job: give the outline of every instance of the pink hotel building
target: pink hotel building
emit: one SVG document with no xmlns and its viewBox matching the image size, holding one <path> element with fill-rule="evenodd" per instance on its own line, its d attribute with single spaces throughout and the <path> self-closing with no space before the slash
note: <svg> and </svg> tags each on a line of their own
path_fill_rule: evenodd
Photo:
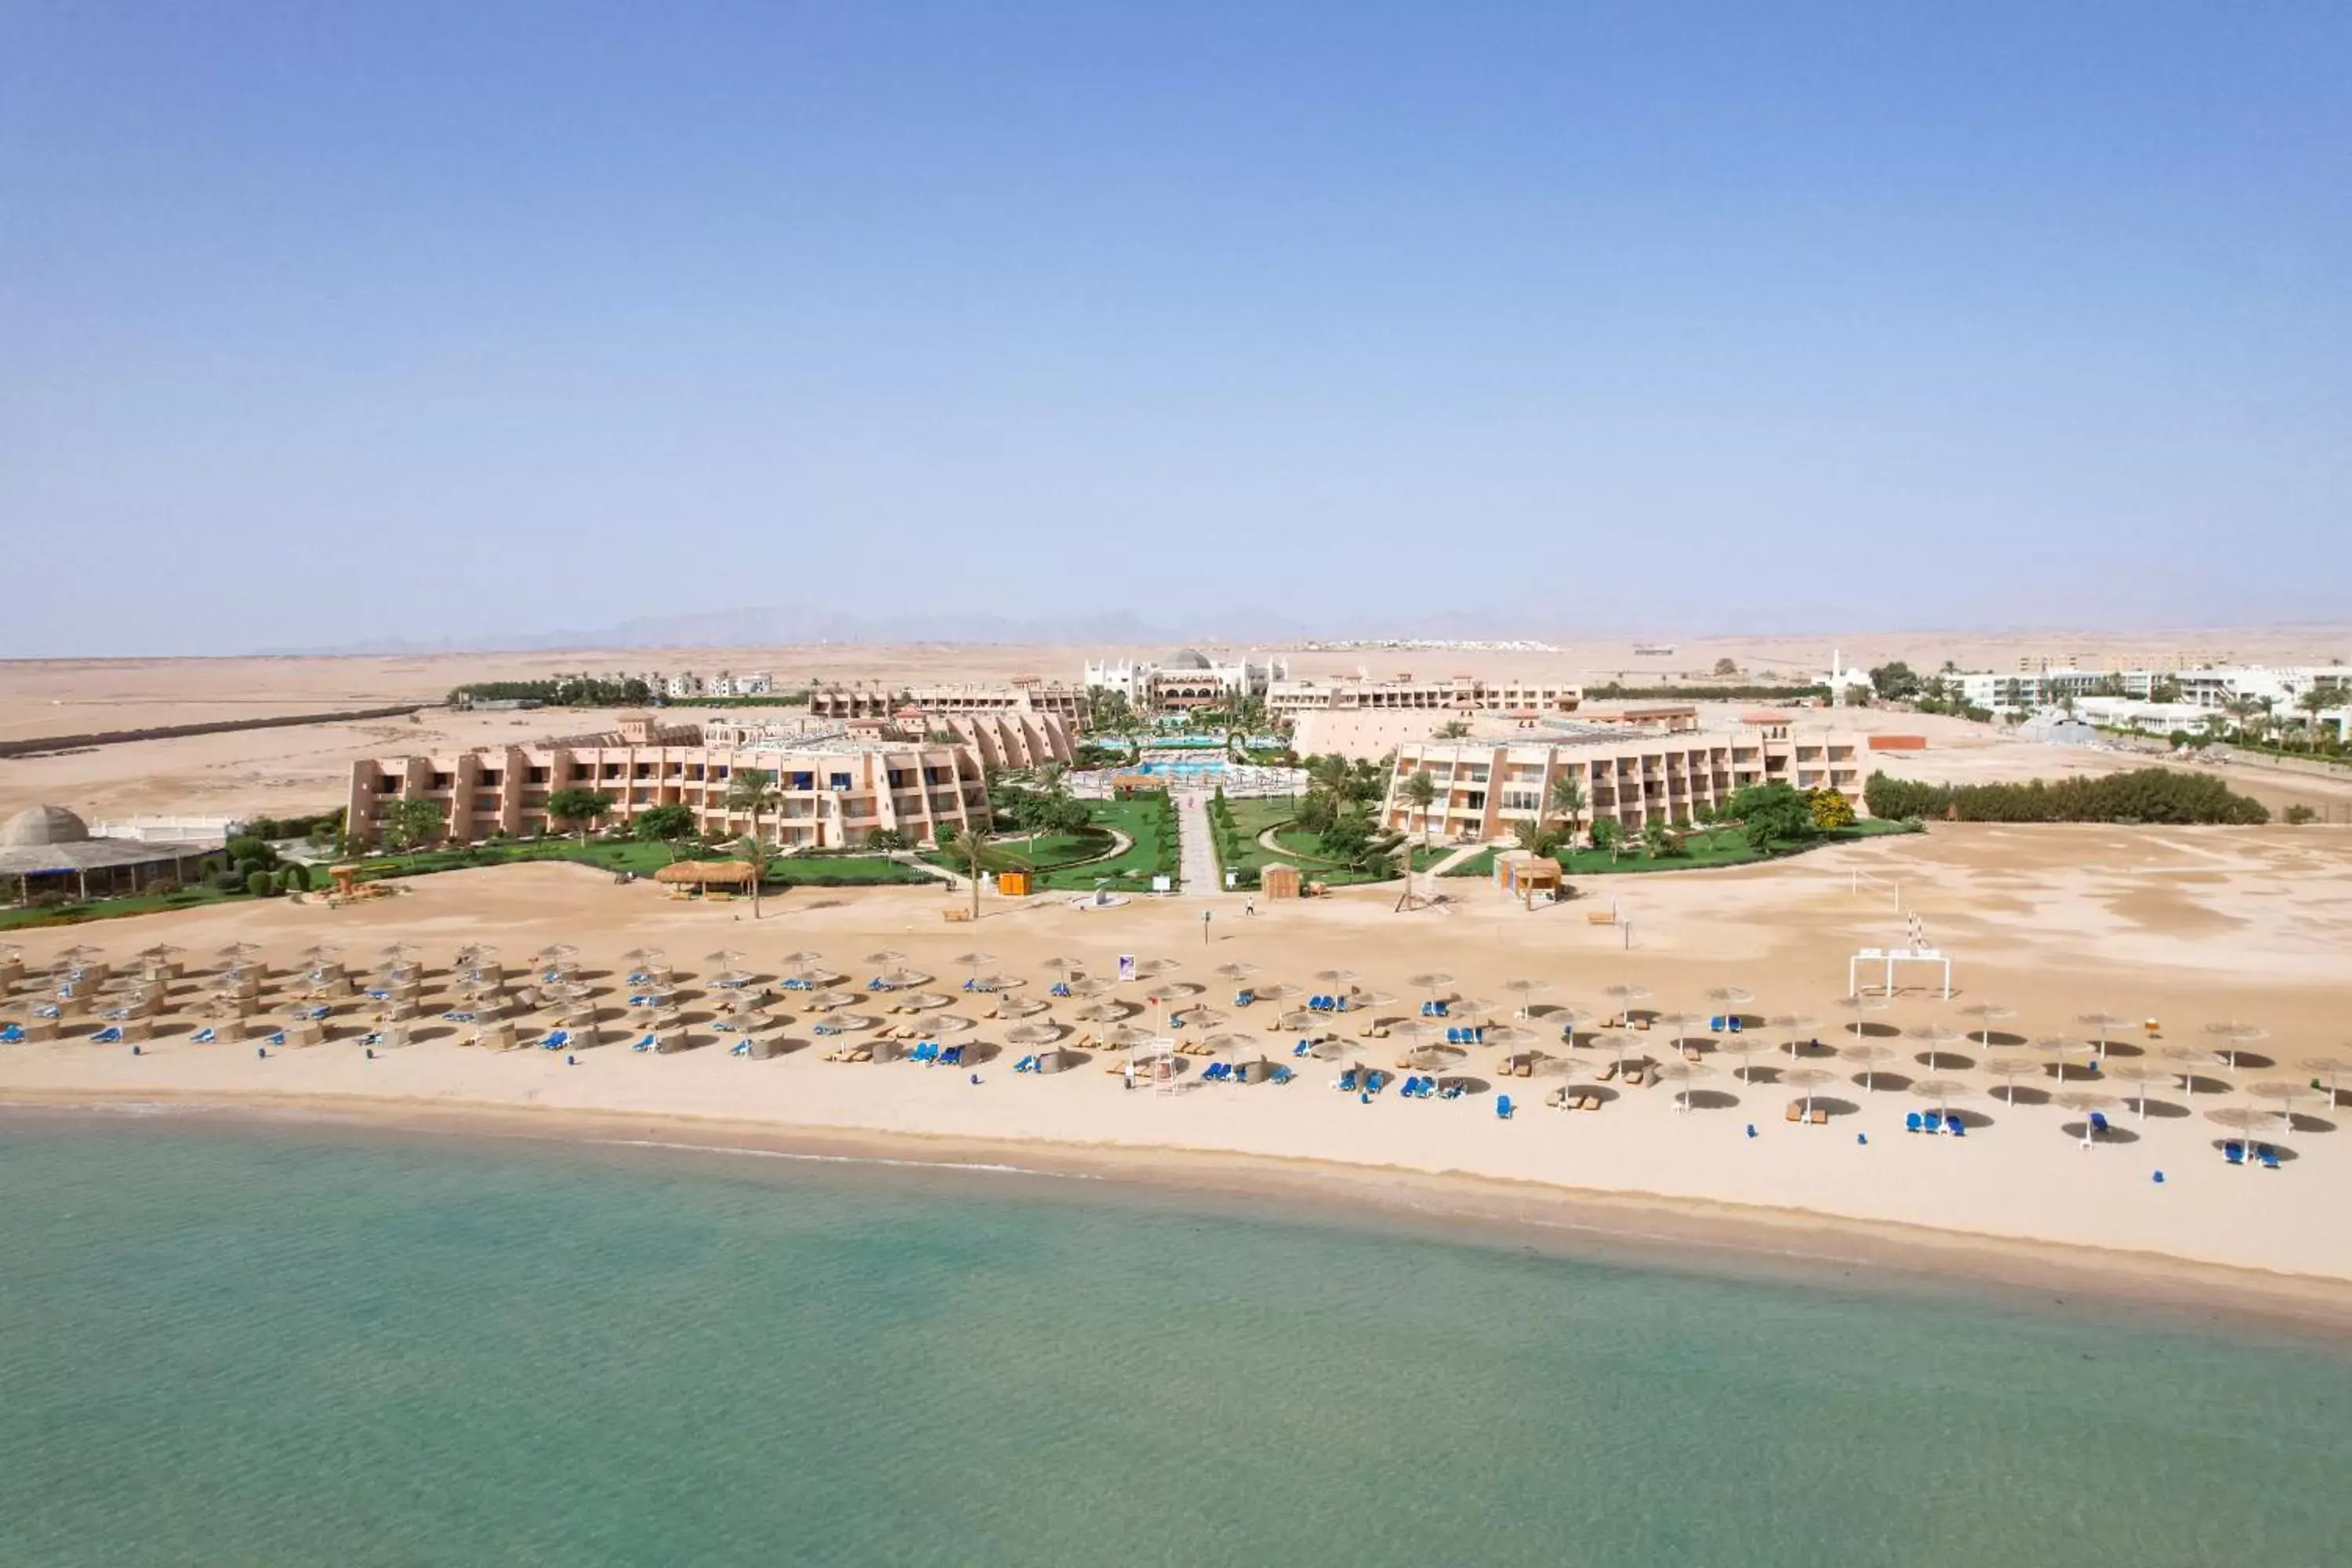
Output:
<svg viewBox="0 0 2352 1568">
<path fill-rule="evenodd" d="M 1554 779 L 1574 777 L 1583 793 L 1582 822 L 1612 819 L 1628 832 L 1640 832 L 1648 823 L 1686 824 L 1702 805 L 1719 806 L 1739 787 L 1783 781 L 1801 792 L 1827 788 L 1845 796 L 1859 816 L 1868 815 L 1863 794 L 1865 738 L 1848 731 L 1794 731 L 1786 714 L 1748 714 L 1736 733 L 1683 731 L 1619 737 L 1600 733 L 1566 742 L 1536 743 L 1483 741 L 1430 741 L 1407 743 L 1397 753 L 1381 818 L 1388 828 L 1469 843 L 1509 837 L 1516 823 L 1558 816 L 1545 808 Z M 1436 799 L 1425 811 L 1404 799 L 1402 784 L 1422 771 L 1431 774 Z"/>
<path fill-rule="evenodd" d="M 442 806 L 446 840 L 474 843 L 498 834 L 521 837 L 551 829 L 548 796 L 560 788 L 586 788 L 613 796 L 609 824 L 624 824 L 650 807 L 682 804 L 693 811 L 703 832 L 733 835 L 751 831 L 751 816 L 726 805 L 737 772 L 756 767 L 772 775 L 777 797 L 761 825 L 785 848 L 854 847 L 885 828 L 927 843 L 940 827 L 987 820 L 989 805 L 982 769 L 1069 761 L 1068 731 L 1055 714 L 927 715 L 908 730 L 875 721 L 804 730 L 754 724 L 660 725 L 646 718 L 625 719 L 613 733 L 445 754 L 363 759 L 353 763 L 347 805 L 351 834 L 363 841 L 376 838 L 383 803 L 399 799 L 427 799 Z"/>
</svg>

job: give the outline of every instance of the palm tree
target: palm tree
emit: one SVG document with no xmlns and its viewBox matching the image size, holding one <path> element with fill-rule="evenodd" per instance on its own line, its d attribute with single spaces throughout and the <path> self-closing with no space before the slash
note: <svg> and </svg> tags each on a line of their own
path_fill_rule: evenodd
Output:
<svg viewBox="0 0 2352 1568">
<path fill-rule="evenodd" d="M 1567 841 L 1572 846 L 1580 825 L 1580 818 L 1587 804 L 1583 782 L 1577 774 L 1571 773 L 1559 774 L 1553 779 L 1548 791 L 1547 806 L 1549 813 L 1566 817 Z"/>
<path fill-rule="evenodd" d="M 759 918 L 761 889 L 767 863 L 761 826 L 762 815 L 782 805 L 773 773 L 761 768 L 740 768 L 731 772 L 724 805 L 730 816 L 739 812 L 750 815 L 751 832 L 737 847 L 737 857 L 757 868 L 752 888 L 755 920 Z"/>
<path fill-rule="evenodd" d="M 940 853 L 966 871 L 971 886 L 972 919 L 978 920 L 980 879 L 982 872 L 1019 868 L 1023 864 L 1013 858 L 989 847 L 983 836 L 968 825 L 951 828 L 939 842 Z"/>
<path fill-rule="evenodd" d="M 1429 846 L 1430 808 L 1438 796 L 1433 775 L 1426 769 L 1414 773 L 1400 785 L 1400 795 L 1403 801 L 1414 808 L 1420 818 L 1422 833 L 1423 858 L 1427 857 Z M 1405 889 L 1398 907 L 1402 909 L 1412 895 L 1412 879 L 1409 864 Z"/>
<path fill-rule="evenodd" d="M 732 858 L 751 867 L 754 874 L 751 883 L 755 921 L 761 918 L 761 889 L 768 861 L 768 847 L 755 832 L 739 838 L 732 846 Z"/>
</svg>

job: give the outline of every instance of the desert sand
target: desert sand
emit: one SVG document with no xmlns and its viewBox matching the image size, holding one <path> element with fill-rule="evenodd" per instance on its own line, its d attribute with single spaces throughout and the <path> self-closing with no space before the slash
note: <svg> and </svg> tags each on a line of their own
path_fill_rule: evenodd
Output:
<svg viewBox="0 0 2352 1568">
<path fill-rule="evenodd" d="M 682 903 L 570 865 L 511 866 L 417 879 L 399 895 L 335 909 L 272 901 L 26 934 L 21 946 L 35 965 L 85 942 L 121 960 L 156 941 L 178 943 L 202 963 L 233 939 L 259 942 L 279 966 L 320 940 L 363 964 L 395 938 L 417 943 L 437 971 L 466 941 L 492 940 L 513 963 L 551 942 L 575 942 L 598 986 L 618 985 L 621 952 L 662 947 L 683 973 L 709 977 L 712 951 L 741 949 L 747 969 L 773 975 L 785 951 L 814 948 L 856 982 L 885 946 L 955 990 L 968 948 L 1043 995 L 1049 956 L 1069 955 L 1108 975 L 1120 953 L 1171 960 L 1221 1009 L 1233 998 L 1213 970 L 1231 962 L 1318 992 L 1316 972 L 1337 967 L 1402 999 L 1376 1016 L 1412 1013 L 1412 974 L 1448 971 L 1447 991 L 1515 1008 L 1507 980 L 1540 979 L 1529 1028 L 1557 1055 L 1560 1006 L 1608 1012 L 1610 984 L 1646 985 L 1655 1010 L 1709 1014 L 1709 987 L 1748 987 L 1747 1014 L 1809 1014 L 1822 1042 L 1842 1046 L 1847 954 L 1900 942 L 1908 913 L 1956 963 L 1951 1000 L 1910 988 L 1871 1026 L 1978 1028 L 1970 1004 L 2005 1005 L 1993 1055 L 2032 1055 L 2023 1037 L 2090 1034 L 2074 1020 L 2095 1010 L 2158 1026 L 2119 1029 L 2108 1082 L 2055 1081 L 2042 1056 L 2009 1104 L 1975 1040 L 1946 1047 L 1935 1075 L 1964 1083 L 1965 1138 L 1906 1135 L 1919 1041 L 1890 1037 L 1870 1089 L 1856 1061 L 1811 1054 L 1829 1125 L 1790 1125 L 1771 1031 L 1744 1073 L 1729 1036 L 1708 1036 L 1696 1108 L 1678 1111 L 1673 1085 L 1622 1089 L 1597 1113 L 1547 1109 L 1548 1090 L 1592 1079 L 1610 1054 L 1580 1047 L 1531 1079 L 1499 1077 L 1500 1047 L 1475 1049 L 1465 1068 L 1486 1090 L 1453 1102 L 1360 1101 L 1328 1087 L 1340 1064 L 1306 1061 L 1289 1086 L 1203 1084 L 1194 1060 L 1176 1092 L 1128 1091 L 1100 1063 L 1041 1079 L 1011 1072 L 1012 1052 L 963 1071 L 828 1062 L 789 994 L 779 1002 L 789 1053 L 765 1062 L 730 1056 L 714 1036 L 676 1056 L 631 1053 L 616 1026 L 570 1067 L 563 1053 L 479 1051 L 440 1025 L 367 1060 L 349 1024 L 336 1041 L 257 1058 L 249 1046 L 198 1047 L 169 1033 L 142 1054 L 79 1042 L 0 1047 L 0 1097 L 20 1101 L 155 1098 L 414 1110 L 420 1105 L 633 1119 L 634 1137 L 691 1121 L 826 1136 L 873 1134 L 1052 1148 L 1309 1163 L 1374 1184 L 1443 1175 L 1706 1210 L 1728 1225 L 1859 1224 L 1951 1240 L 1981 1238 L 2352 1283 L 2351 1142 L 2342 1105 L 2302 1094 L 2275 1172 L 2225 1166 L 2213 1108 L 2253 1108 L 2252 1084 L 2308 1081 L 2304 1058 L 2351 1054 L 2352 835 L 2321 829 L 2150 830 L 1942 826 L 1751 868 L 1586 879 L 1573 902 L 1530 913 L 1476 882 L 1448 882 L 1442 908 L 1399 915 L 1378 889 L 1291 905 L 1186 897 L 1083 912 L 1060 898 L 988 901 L 978 925 L 947 923 L 943 889 L 801 890 L 770 900 L 757 922 L 747 905 Z M 2120 1073 L 2232 1018 L 2267 1030 L 2231 1069 L 2197 1068 L 2194 1098 L 2167 1077 L 2139 1119 Z M 2082 1111 L 2053 1095 L 2106 1092 L 2116 1137 L 2084 1148 Z M 1234 1015 L 1285 1061 L 1297 1031 L 1267 1032 L 1265 1005 Z M 1360 1040 L 1351 1058 L 1388 1068 L 1402 1042 Z M 1635 1035 L 1636 1056 L 1672 1059 L 1664 1026 Z M 971 1040 L 1000 1042 L 1003 1025 L 984 1021 Z M 1508 1122 L 1494 1111 L 1498 1091 L 1521 1106 Z M 1587 921 L 1611 906 L 1630 927 Z"/>
</svg>

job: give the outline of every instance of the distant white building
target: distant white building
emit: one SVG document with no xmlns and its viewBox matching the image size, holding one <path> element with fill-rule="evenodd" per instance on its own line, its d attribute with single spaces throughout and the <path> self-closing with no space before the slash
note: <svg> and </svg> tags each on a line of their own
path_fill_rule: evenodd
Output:
<svg viewBox="0 0 2352 1568">
<path fill-rule="evenodd" d="M 1179 649 L 1161 661 L 1123 659 L 1086 661 L 1081 685 L 1087 693 L 1099 691 L 1122 697 L 1137 711 L 1216 706 L 1236 699 L 1265 696 L 1275 680 L 1287 678 L 1287 663 L 1276 659 L 1256 660 L 1246 655 L 1234 661 L 1216 661 L 1192 648 Z"/>
</svg>

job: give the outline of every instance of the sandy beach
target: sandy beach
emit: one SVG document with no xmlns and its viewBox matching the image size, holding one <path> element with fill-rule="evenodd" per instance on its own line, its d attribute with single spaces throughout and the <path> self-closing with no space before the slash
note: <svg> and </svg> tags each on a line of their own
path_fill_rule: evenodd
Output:
<svg viewBox="0 0 2352 1568">
<path fill-rule="evenodd" d="M 706 1030 L 680 1054 L 631 1053 L 616 1021 L 595 1050 L 484 1052 L 436 1022 L 369 1060 L 350 1022 L 328 1044 L 256 1056 L 248 1045 L 198 1047 L 169 1030 L 137 1057 L 85 1039 L 0 1048 L 0 1100 L 47 1104 L 148 1100 L 398 1117 L 451 1110 L 663 1139 L 914 1140 L 963 1157 L 1145 1162 L 1159 1179 L 1331 1181 L 1412 1204 L 1440 1190 L 1467 1215 L 1508 1218 L 1528 1200 L 1635 1206 L 1643 1226 L 1700 1225 L 1713 1236 L 1899 1248 L 1979 1275 L 2087 1260 L 2170 1289 L 2270 1291 L 2285 1310 L 2333 1312 L 2352 1298 L 2352 1224 L 2340 1201 L 2348 1168 L 2342 1108 L 2303 1095 L 2275 1171 L 2225 1166 L 2213 1108 L 2258 1106 L 2242 1091 L 2257 1082 L 2308 1080 L 2302 1058 L 2345 1051 L 2343 952 L 2352 934 L 2352 836 L 2332 831 L 1950 827 L 1738 870 L 1588 879 L 1577 902 L 1530 914 L 1475 881 L 1449 882 L 1442 909 L 1399 915 L 1378 889 L 1290 906 L 1192 897 L 1083 911 L 1058 899 L 989 902 L 978 925 L 947 924 L 943 891 L 805 889 L 771 900 L 756 924 L 747 906 L 683 904 L 570 865 L 502 867 L 414 879 L 399 896 L 334 909 L 275 901 L 26 934 L 28 966 L 88 942 L 119 963 L 157 941 L 188 948 L 192 968 L 234 940 L 257 942 L 279 969 L 312 942 L 332 942 L 362 968 L 391 941 L 414 942 L 436 978 L 462 942 L 494 941 L 513 964 L 549 942 L 574 942 L 590 984 L 618 989 L 624 951 L 663 948 L 689 992 L 721 948 L 771 976 L 787 950 L 815 950 L 857 984 L 887 946 L 954 993 L 972 947 L 1042 997 L 1054 955 L 1112 975 L 1119 954 L 1168 960 L 1220 1010 L 1233 1000 L 1215 967 L 1236 962 L 1315 992 L 1317 972 L 1342 968 L 1401 1002 L 1357 1016 L 1402 1020 L 1416 1010 L 1409 975 L 1446 971 L 1445 992 L 1517 1010 L 1507 980 L 1539 979 L 1527 1029 L 1558 1058 L 1527 1079 L 1500 1076 L 1501 1047 L 1475 1048 L 1462 1068 L 1483 1090 L 1448 1103 L 1331 1092 L 1347 1060 L 1391 1068 L 1402 1039 L 1358 1040 L 1341 1061 L 1300 1060 L 1288 1086 L 1207 1084 L 1194 1058 L 1174 1092 L 1130 1091 L 1097 1061 L 1050 1078 L 1015 1075 L 1010 1050 L 977 1071 L 830 1062 L 789 994 L 777 1001 L 786 1054 L 766 1061 L 733 1057 Z M 1706 1015 L 1709 987 L 1749 989 L 1748 1015 L 1807 1014 L 1826 1046 L 1842 1046 L 1847 954 L 1902 939 L 1896 898 L 1956 963 L 1950 1002 L 1913 988 L 1867 1022 L 1875 1029 L 1978 1028 L 1969 1004 L 1999 1003 L 1993 1057 L 2032 1056 L 2026 1038 L 2089 1033 L 2074 1020 L 2098 1010 L 2159 1026 L 2117 1030 L 2106 1083 L 2053 1079 L 2043 1056 L 2009 1104 L 1975 1039 L 1940 1047 L 1935 1077 L 1960 1083 L 1965 1138 L 1906 1135 L 1919 1040 L 1882 1035 L 1877 1062 L 1807 1055 L 1828 1125 L 1790 1124 L 1776 1033 L 1746 1062 L 1714 1035 L 1686 1111 L 1674 1085 L 1617 1089 L 1597 1113 L 1548 1109 L 1549 1091 L 1598 1078 L 1606 1049 L 1558 1050 L 1558 1007 L 1607 1011 L 1611 984 L 1647 986 L 1650 1009 Z M 2117 1074 L 2233 1017 L 2266 1030 L 2231 1069 L 2199 1068 L 2191 1100 L 2171 1076 L 2152 1084 L 2145 1121 Z M 2085 1149 L 2070 1093 L 2105 1094 L 2115 1135 Z M 1265 1004 L 1232 1016 L 1286 1062 L 1296 1037 Z M 1673 1059 L 1664 1024 L 1633 1037 L 1652 1060 Z M 984 1017 L 967 1040 L 999 1042 L 1005 1025 Z M 1611 904 L 1631 929 L 1585 919 Z M 1494 1112 L 1504 1091 L 1520 1107 L 1507 1122 Z"/>
</svg>

